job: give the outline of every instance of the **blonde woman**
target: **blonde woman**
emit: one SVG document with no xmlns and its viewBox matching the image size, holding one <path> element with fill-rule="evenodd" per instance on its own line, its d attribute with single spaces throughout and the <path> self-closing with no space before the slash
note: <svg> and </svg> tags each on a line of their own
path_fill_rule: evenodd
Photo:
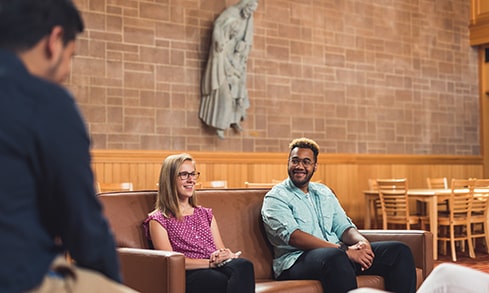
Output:
<svg viewBox="0 0 489 293">
<path fill-rule="evenodd" d="M 215 219 L 210 208 L 198 206 L 195 194 L 195 184 L 200 174 L 195 167 L 195 162 L 189 154 L 178 154 L 169 156 L 165 159 L 161 168 L 158 195 L 156 200 L 155 209 L 144 222 L 146 234 L 155 249 L 180 252 L 185 255 L 186 277 L 186 292 L 229 292 L 254 292 L 255 287 L 254 270 L 251 262 L 239 257 L 240 252 L 233 252 L 224 245 Z"/>
</svg>

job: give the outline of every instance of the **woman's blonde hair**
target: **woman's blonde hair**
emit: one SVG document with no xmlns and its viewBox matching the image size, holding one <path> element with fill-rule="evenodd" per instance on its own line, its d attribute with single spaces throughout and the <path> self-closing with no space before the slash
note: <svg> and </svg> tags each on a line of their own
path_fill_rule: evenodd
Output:
<svg viewBox="0 0 489 293">
<path fill-rule="evenodd" d="M 177 186 L 177 180 L 181 180 L 178 176 L 180 168 L 185 161 L 191 161 L 195 168 L 195 162 L 190 154 L 183 153 L 181 154 L 171 155 L 164 159 L 161 169 L 159 181 L 158 192 L 155 205 L 155 209 L 161 211 L 164 216 L 169 217 L 174 217 L 178 219 L 182 217 L 179 206 L 179 200 Z M 193 195 L 189 200 L 189 204 L 193 207 L 197 206 L 196 195 L 195 197 L 195 190 Z"/>
</svg>

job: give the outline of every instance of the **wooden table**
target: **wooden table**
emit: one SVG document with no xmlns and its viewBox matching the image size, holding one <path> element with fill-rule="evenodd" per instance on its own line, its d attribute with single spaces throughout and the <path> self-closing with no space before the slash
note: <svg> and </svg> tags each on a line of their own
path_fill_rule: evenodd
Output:
<svg viewBox="0 0 489 293">
<path fill-rule="evenodd" d="M 433 235 L 433 254 L 435 261 L 438 257 L 438 213 L 437 207 L 438 205 L 438 201 L 442 201 L 446 199 L 451 193 L 451 189 L 419 189 L 408 189 L 408 198 L 417 200 L 423 202 L 427 202 L 427 207 L 428 215 L 429 219 L 430 231 Z M 378 191 L 372 190 L 365 190 L 364 193 L 366 201 L 365 220 L 365 229 L 370 229 L 371 222 L 370 218 L 373 207 L 375 210 L 375 201 L 379 198 Z"/>
<path fill-rule="evenodd" d="M 433 235 L 433 255 L 435 260 L 439 259 L 438 258 L 438 203 L 448 198 L 451 193 L 451 189 L 408 189 L 408 198 L 410 198 L 427 203 L 427 207 L 430 229 Z"/>
<path fill-rule="evenodd" d="M 364 191 L 365 201 L 365 210 L 364 225 L 364 229 L 370 229 L 372 228 L 371 224 L 372 212 L 375 211 L 376 207 L 376 201 L 379 200 L 379 194 L 377 190 L 366 190 Z M 375 227 L 378 228 L 380 227 Z"/>
</svg>

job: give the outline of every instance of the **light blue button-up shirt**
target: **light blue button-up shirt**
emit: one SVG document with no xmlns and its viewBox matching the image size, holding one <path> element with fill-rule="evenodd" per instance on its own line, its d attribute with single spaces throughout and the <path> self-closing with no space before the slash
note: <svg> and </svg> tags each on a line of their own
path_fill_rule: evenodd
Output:
<svg viewBox="0 0 489 293">
<path fill-rule="evenodd" d="M 289 178 L 274 186 L 265 196 L 261 212 L 267 236 L 274 248 L 274 255 L 273 268 L 276 278 L 285 270 L 291 267 L 304 251 L 289 245 L 290 236 L 296 230 L 300 230 L 332 243 L 339 243 L 342 235 L 348 228 L 352 227 L 356 228 L 341 206 L 333 192 L 325 184 L 309 182 L 309 193 L 306 194 L 296 187 Z"/>
</svg>

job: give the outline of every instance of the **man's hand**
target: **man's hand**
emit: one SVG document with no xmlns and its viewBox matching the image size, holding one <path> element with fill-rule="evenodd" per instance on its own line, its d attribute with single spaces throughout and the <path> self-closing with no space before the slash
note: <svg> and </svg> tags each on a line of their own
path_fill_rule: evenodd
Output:
<svg viewBox="0 0 489 293">
<path fill-rule="evenodd" d="M 355 262 L 360 264 L 363 271 L 369 268 L 372 264 L 373 260 L 375 256 L 371 248 L 369 243 L 364 241 L 361 241 L 353 245 L 349 246 L 349 248 L 346 252 L 349 258 Z"/>
<path fill-rule="evenodd" d="M 369 243 L 366 241 L 359 241 L 359 242 L 351 246 L 354 249 L 367 249 L 371 250 L 371 248 L 370 243 Z"/>
</svg>

